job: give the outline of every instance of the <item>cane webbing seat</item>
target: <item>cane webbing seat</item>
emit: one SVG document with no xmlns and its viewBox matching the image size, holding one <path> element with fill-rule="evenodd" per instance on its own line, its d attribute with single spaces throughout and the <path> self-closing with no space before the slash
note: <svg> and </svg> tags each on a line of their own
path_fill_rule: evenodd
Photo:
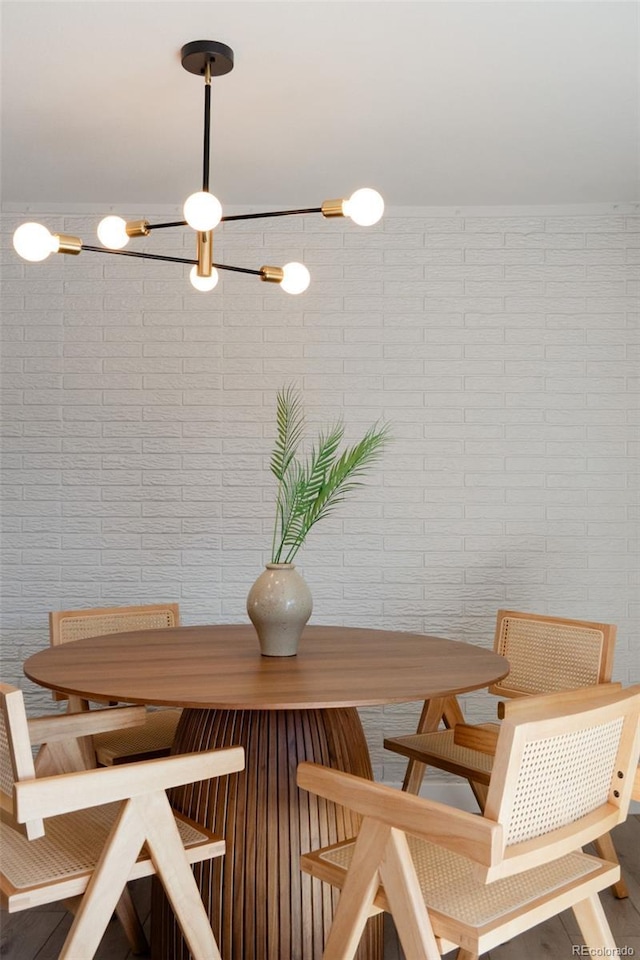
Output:
<svg viewBox="0 0 640 960">
<path fill-rule="evenodd" d="M 157 758 L 169 755 L 175 736 L 177 727 L 181 714 L 181 710 L 161 710 L 146 711 L 146 717 L 143 725 L 122 731 L 107 732 L 94 735 L 93 744 L 99 765 L 106 766 L 145 759 Z"/>
<path fill-rule="evenodd" d="M 0 824 L 2 863 L 0 874 L 0 902 L 11 913 L 62 900 L 76 916 L 59 955 L 60 960 L 92 960 L 113 912 L 118 914 L 135 954 L 149 949 L 126 886 L 128 882 L 154 873 L 162 883 L 194 960 L 220 960 L 219 951 L 190 865 L 224 855 L 224 839 L 171 809 L 165 790 L 243 770 L 244 751 L 235 747 L 99 769 L 92 769 L 36 778 L 31 743 L 68 741 L 69 736 L 80 738 L 101 726 L 107 729 L 144 721 L 143 707 L 115 708 L 27 720 L 21 691 L 0 683 L 0 760 L 2 817 Z"/>
<path fill-rule="evenodd" d="M 26 907 L 33 894 L 33 888 L 43 888 L 43 892 L 37 896 L 39 904 L 55 902 L 84 892 L 113 826 L 120 807 L 117 802 L 50 818 L 46 821 L 46 831 L 43 837 L 31 841 L 4 823 L 0 823 L 0 839 L 3 879 L 10 902 L 10 911 L 15 912 L 24 899 Z M 180 838 L 186 850 L 204 845 L 219 844 L 220 840 L 174 812 Z M 148 852 L 143 848 L 129 877 L 132 880 L 153 874 L 154 870 Z M 194 862 L 200 859 L 198 850 L 194 850 Z"/>
<path fill-rule="evenodd" d="M 520 874 L 485 884 L 478 881 L 474 864 L 469 859 L 417 838 L 408 837 L 408 845 L 424 901 L 430 916 L 439 913 L 443 918 L 449 916 L 459 924 L 469 924 L 479 928 L 488 927 L 506 914 L 536 909 L 544 899 L 570 885 L 602 876 L 604 863 L 595 857 L 580 853 L 573 853 Z M 318 854 L 319 858 L 341 870 L 344 876 L 350 867 L 356 841 L 346 841 L 333 848 Z M 376 895 L 376 904 L 388 911 L 389 906 L 382 887 Z"/>
<path fill-rule="evenodd" d="M 464 777 L 472 776 L 472 780 L 488 785 L 493 765 L 493 757 L 474 749 L 456 744 L 454 740 L 454 728 L 430 734 L 415 734 L 402 737 L 402 742 L 404 755 L 421 759 L 426 751 L 435 758 L 432 763 L 435 767 L 439 758 L 445 764 L 448 771 Z"/>
<path fill-rule="evenodd" d="M 403 951 L 412 960 L 436 960 L 457 945 L 470 960 L 571 907 L 591 955 L 613 955 L 618 952 L 597 894 L 617 880 L 621 868 L 608 860 L 584 854 L 579 849 L 626 819 L 640 744 L 640 686 L 624 691 L 614 685 L 575 691 L 571 697 L 530 697 L 502 722 L 495 750 L 495 763 L 483 816 L 478 816 L 319 765 L 304 763 L 298 767 L 298 786 L 362 816 L 358 837 L 301 856 L 302 870 L 342 890 L 322 960 L 353 960 L 367 918 L 382 909 L 393 914 Z"/>
<path fill-rule="evenodd" d="M 50 641 L 53 646 L 86 638 L 118 633 L 178 626 L 179 622 L 179 604 L 168 603 L 154 605 L 50 612 Z M 92 739 L 97 763 L 104 766 L 164 756 L 170 754 L 181 713 L 179 709 L 148 710 L 146 722 L 142 725 L 128 730 L 97 734 Z M 56 693 L 56 699 L 65 699 L 64 695 Z"/>
</svg>

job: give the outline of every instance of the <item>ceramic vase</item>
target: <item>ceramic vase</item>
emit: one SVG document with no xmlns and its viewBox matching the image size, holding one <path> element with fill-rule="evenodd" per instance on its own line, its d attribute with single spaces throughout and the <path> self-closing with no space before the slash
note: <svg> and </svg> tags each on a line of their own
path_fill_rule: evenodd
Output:
<svg viewBox="0 0 640 960">
<path fill-rule="evenodd" d="M 291 563 L 268 563 L 249 591 L 247 602 L 247 611 L 259 638 L 261 654 L 265 656 L 278 657 L 294 656 L 297 652 L 298 644 L 302 631 L 312 612 L 312 597 L 308 585 Z"/>
</svg>

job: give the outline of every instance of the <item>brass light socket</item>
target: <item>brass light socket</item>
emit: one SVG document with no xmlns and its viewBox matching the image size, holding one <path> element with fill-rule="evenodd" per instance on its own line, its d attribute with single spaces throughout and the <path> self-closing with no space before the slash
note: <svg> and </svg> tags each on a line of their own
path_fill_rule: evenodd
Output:
<svg viewBox="0 0 640 960">
<path fill-rule="evenodd" d="M 128 237 L 146 236 L 150 233 L 149 224 L 146 220 L 137 220 L 135 221 L 130 221 L 126 223 L 126 233 Z"/>
<path fill-rule="evenodd" d="M 74 236 L 62 234 L 54 234 L 58 242 L 58 248 L 57 252 L 66 254 L 77 255 L 81 253 L 82 249 L 82 242 L 80 238 Z"/>
<path fill-rule="evenodd" d="M 205 232 L 198 232 L 197 237 L 197 257 L 198 261 L 196 273 L 199 277 L 212 277 L 213 241 L 213 231 L 207 231 Z"/>
<path fill-rule="evenodd" d="M 261 280 L 268 282 L 279 283 L 284 279 L 284 271 L 282 267 L 268 266 L 263 266 L 260 268 Z"/>
<path fill-rule="evenodd" d="M 344 200 L 342 199 L 335 199 L 327 200 L 322 203 L 321 210 L 323 216 L 327 218 L 334 217 L 340 217 L 344 216 L 343 207 Z"/>
</svg>

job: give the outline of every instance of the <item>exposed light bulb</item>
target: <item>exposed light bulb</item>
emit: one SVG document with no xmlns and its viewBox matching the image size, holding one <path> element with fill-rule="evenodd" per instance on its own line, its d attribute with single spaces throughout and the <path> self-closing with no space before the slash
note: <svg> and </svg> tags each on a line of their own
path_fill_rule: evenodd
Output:
<svg viewBox="0 0 640 960">
<path fill-rule="evenodd" d="M 100 222 L 97 229 L 97 234 L 100 241 L 105 247 L 113 249 L 120 249 L 126 246 L 129 240 L 129 237 L 126 230 L 126 221 L 118 216 L 113 215 L 103 218 Z"/>
<path fill-rule="evenodd" d="M 302 264 L 298 262 L 290 262 L 283 267 L 283 278 L 280 284 L 283 290 L 290 294 L 298 294 L 303 292 L 308 288 L 310 281 L 310 274 L 307 268 Z"/>
<path fill-rule="evenodd" d="M 384 210 L 384 200 L 378 192 L 370 188 L 361 188 L 353 193 L 348 200 L 343 201 L 343 214 L 349 217 L 357 224 L 363 226 L 369 226 L 378 222 L 382 217 Z"/>
<path fill-rule="evenodd" d="M 222 207 L 219 200 L 212 194 L 205 191 L 200 191 L 189 196 L 185 202 L 183 210 L 185 219 L 192 228 L 201 232 L 206 232 L 214 229 L 220 222 L 222 215 Z"/>
<path fill-rule="evenodd" d="M 206 292 L 212 290 L 217 285 L 219 278 L 218 271 L 214 268 L 212 268 L 212 272 L 210 276 L 206 277 L 198 276 L 197 271 L 197 266 L 193 266 L 190 272 L 190 281 L 194 288 L 199 291 Z"/>
<path fill-rule="evenodd" d="M 53 235 L 44 225 L 33 222 L 27 222 L 17 228 L 13 236 L 13 246 L 17 253 L 24 259 L 31 262 L 44 261 L 51 253 L 59 251 L 59 242 L 57 236 Z"/>
</svg>

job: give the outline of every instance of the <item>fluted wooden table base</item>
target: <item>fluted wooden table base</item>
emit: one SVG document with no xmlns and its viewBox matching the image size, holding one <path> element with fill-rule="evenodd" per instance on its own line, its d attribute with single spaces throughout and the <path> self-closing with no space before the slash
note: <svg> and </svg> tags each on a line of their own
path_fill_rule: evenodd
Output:
<svg viewBox="0 0 640 960">
<path fill-rule="evenodd" d="M 299 854 L 356 834 L 358 820 L 346 811 L 297 789 L 295 782 L 297 764 L 306 759 L 367 777 L 372 776 L 367 746 L 357 712 L 353 707 L 322 710 L 184 710 L 177 736 L 175 752 L 189 752 L 235 744 L 245 746 L 246 771 L 219 780 L 191 785 L 174 792 L 172 802 L 182 811 L 226 836 L 227 848 L 225 857 L 196 866 L 196 876 L 224 960 L 320 960 L 337 898 L 335 891 L 299 871 Z M 152 905 L 152 955 L 155 960 L 188 960 L 189 955 L 161 889 L 155 884 Z M 382 917 L 370 919 L 357 956 L 359 960 L 382 960 Z"/>
</svg>

